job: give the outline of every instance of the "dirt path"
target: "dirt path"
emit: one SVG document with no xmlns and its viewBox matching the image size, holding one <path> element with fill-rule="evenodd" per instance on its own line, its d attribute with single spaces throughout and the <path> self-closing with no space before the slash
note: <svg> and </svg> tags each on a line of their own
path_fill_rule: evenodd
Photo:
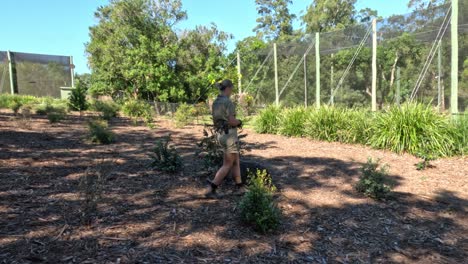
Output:
<svg viewBox="0 0 468 264">
<path fill-rule="evenodd" d="M 0 118 L 0 263 L 286 263 L 461 263 L 468 258 L 468 158 L 453 158 L 434 161 L 435 168 L 418 172 L 414 165 L 418 160 L 411 156 L 374 150 L 364 147 L 269 135 L 259 135 L 249 131 L 246 140 L 250 149 L 244 158 L 259 161 L 271 169 L 275 182 L 280 190 L 277 200 L 284 214 L 281 229 L 275 234 L 261 236 L 239 222 L 237 207 L 238 197 L 229 195 L 219 200 L 198 199 L 205 177 L 201 177 L 200 161 L 194 156 L 195 144 L 201 135 L 201 126 L 175 130 L 168 121 L 161 121 L 155 130 L 132 126 L 125 119 L 112 120 L 113 131 L 117 134 L 117 143 L 105 147 L 86 143 L 86 118 L 71 116 L 63 123 L 51 126 L 44 118 L 35 117 L 29 122 L 18 122 L 9 113 L 1 112 Z M 358 195 L 352 188 L 359 176 L 359 169 L 368 157 L 379 158 L 390 166 L 390 173 L 396 184 L 394 198 L 384 203 L 378 203 Z M 168 175 L 153 171 L 148 165 L 150 161 L 149 155 L 156 139 L 170 132 L 187 165 L 182 174 Z M 103 195 L 90 226 L 83 225 L 79 188 L 79 179 L 88 169 L 105 171 L 105 181 Z M 222 189 L 228 193 L 232 186 L 227 184 Z"/>
</svg>

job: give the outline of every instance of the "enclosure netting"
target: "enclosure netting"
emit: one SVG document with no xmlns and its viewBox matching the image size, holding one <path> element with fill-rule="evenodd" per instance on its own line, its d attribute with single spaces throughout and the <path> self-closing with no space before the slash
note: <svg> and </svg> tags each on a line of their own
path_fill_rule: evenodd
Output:
<svg viewBox="0 0 468 264">
<path fill-rule="evenodd" d="M 11 93 L 10 82 L 9 71 L 9 67 L 7 53 L 2 51 L 0 51 L 0 93 Z"/>
<path fill-rule="evenodd" d="M 68 87 L 72 86 L 70 57 L 66 56 L 45 55 L 14 52 L 10 52 L 13 65 L 13 73 L 15 89 L 15 93 L 20 94 L 38 96 L 43 96 L 60 97 L 60 87 Z M 10 92 L 10 82 L 7 52 L 0 52 L 0 77 L 5 76 L 6 81 L 2 82 L 0 87 L 2 92 Z M 6 70 L 6 74 L 3 74 L 3 70 Z"/>
<path fill-rule="evenodd" d="M 412 100 L 433 105 L 441 110 L 450 108 L 451 45 L 450 38 L 451 4 L 416 10 L 411 13 L 377 20 L 377 104 L 380 109 Z M 371 107 L 372 69 L 372 23 L 369 21 L 338 30 L 320 33 L 319 38 L 320 72 L 320 104 L 334 104 L 349 107 Z M 296 39 L 277 43 L 278 86 L 280 91 L 279 102 L 285 106 L 312 104 L 316 102 L 316 42 L 315 34 L 307 34 Z M 263 105 L 275 103 L 275 94 L 273 45 L 261 49 L 253 50 L 248 54 L 241 54 L 243 80 L 247 87 L 246 91 L 255 95 L 258 104 Z M 468 16 L 468 0 L 460 1 L 458 26 L 459 30 L 459 111 L 465 111 L 468 105 Z"/>
</svg>

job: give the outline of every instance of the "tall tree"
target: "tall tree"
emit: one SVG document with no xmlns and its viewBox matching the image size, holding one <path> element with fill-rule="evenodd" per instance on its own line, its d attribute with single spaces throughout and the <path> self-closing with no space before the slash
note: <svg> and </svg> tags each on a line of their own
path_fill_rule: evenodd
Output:
<svg viewBox="0 0 468 264">
<path fill-rule="evenodd" d="M 99 8 L 95 15 L 98 20 L 98 24 L 90 28 L 90 42 L 86 44 L 89 62 L 95 81 L 90 90 L 95 93 L 118 94 L 124 94 L 135 97 L 152 97 L 162 100 L 176 100 L 184 96 L 184 91 L 180 89 L 175 73 L 175 60 L 177 49 L 177 37 L 172 28 L 174 24 L 186 17 L 186 13 L 181 8 L 181 0 L 111 0 L 109 5 Z"/>
<path fill-rule="evenodd" d="M 292 3 L 292 0 L 256 0 L 257 11 L 259 16 L 256 21 L 257 25 L 253 30 L 257 35 L 260 39 L 261 38 L 268 40 L 274 40 L 284 36 L 293 35 L 293 28 L 292 23 L 296 16 L 290 13 L 289 10 L 288 5 Z"/>
<path fill-rule="evenodd" d="M 308 33 L 315 32 L 321 32 L 328 31 L 336 29 L 341 29 L 348 25 L 355 23 L 356 17 L 355 19 L 356 11 L 354 5 L 356 2 L 356 0 L 314 0 L 312 4 L 307 8 L 306 14 L 302 17 L 303 21 L 306 25 L 306 29 Z"/>
<path fill-rule="evenodd" d="M 222 78 L 229 76 L 228 70 L 234 68 L 227 64 L 229 63 L 223 54 L 227 49 L 226 41 L 233 38 L 231 35 L 218 29 L 213 23 L 210 27 L 202 26 L 198 26 L 193 30 L 184 31 L 179 37 L 179 47 L 176 66 L 177 73 L 187 96 L 187 100 L 191 102 L 204 101 L 212 90 L 207 88 L 209 84 Z"/>
</svg>

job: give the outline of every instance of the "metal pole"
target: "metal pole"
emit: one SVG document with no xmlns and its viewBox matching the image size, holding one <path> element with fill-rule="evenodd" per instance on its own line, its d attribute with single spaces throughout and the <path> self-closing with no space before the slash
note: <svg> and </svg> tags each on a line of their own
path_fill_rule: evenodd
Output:
<svg viewBox="0 0 468 264">
<path fill-rule="evenodd" d="M 12 59 L 11 52 L 9 51 L 7 51 L 7 56 L 9 64 L 9 70 L 10 84 L 10 88 L 11 94 L 15 94 L 14 78 L 13 71 L 13 65 L 14 63 Z"/>
<path fill-rule="evenodd" d="M 316 107 L 319 108 L 320 108 L 320 36 L 318 32 L 317 32 L 315 36 L 316 40 L 315 46 L 316 50 L 315 49 L 316 61 Z"/>
<path fill-rule="evenodd" d="M 459 0 L 452 0 L 452 7 L 451 30 L 451 106 L 450 106 L 452 114 L 458 114 L 458 61 L 459 63 L 458 56 L 458 14 Z"/>
<path fill-rule="evenodd" d="M 242 80 L 241 69 L 241 61 L 240 54 L 241 53 L 237 52 L 237 62 L 238 78 L 238 84 L 239 94 L 243 93 L 242 92 L 242 83 L 241 78 Z"/>
<path fill-rule="evenodd" d="M 440 112 L 441 112 L 442 94 L 441 84 L 442 72 L 441 68 L 442 60 L 442 51 L 441 53 L 442 44 L 441 40 L 439 40 L 438 47 L 438 65 L 437 63 L 438 71 L 438 76 L 437 80 L 438 90 L 438 103 L 437 107 L 439 111 Z"/>
<path fill-rule="evenodd" d="M 275 42 L 274 45 L 274 68 L 275 82 L 275 86 L 276 102 L 276 106 L 279 106 L 279 96 L 278 81 L 278 77 L 277 60 L 277 46 Z"/>
<path fill-rule="evenodd" d="M 376 24 L 377 20 L 373 18 L 372 25 L 373 39 L 372 60 L 372 111 L 377 111 L 376 89 L 377 83 L 377 29 Z"/>
<path fill-rule="evenodd" d="M 307 65 L 306 54 L 304 54 L 304 103 L 306 108 L 308 105 L 308 101 L 307 94 L 308 96 L 307 87 Z"/>
<path fill-rule="evenodd" d="M 396 78 L 396 103 L 399 107 L 400 106 L 401 100 L 401 82 L 400 84 L 401 78 L 401 68 L 399 67 L 397 67 Z"/>
<path fill-rule="evenodd" d="M 334 97 L 333 93 L 334 81 L 334 62 L 333 57 L 334 59 L 334 55 L 332 52 L 331 57 L 331 78 L 330 83 L 331 97 L 330 99 L 331 105 L 334 105 Z"/>
<path fill-rule="evenodd" d="M 72 88 L 75 87 L 74 76 L 74 71 L 73 56 L 70 56 L 70 64 L 71 80 L 71 86 Z"/>
</svg>

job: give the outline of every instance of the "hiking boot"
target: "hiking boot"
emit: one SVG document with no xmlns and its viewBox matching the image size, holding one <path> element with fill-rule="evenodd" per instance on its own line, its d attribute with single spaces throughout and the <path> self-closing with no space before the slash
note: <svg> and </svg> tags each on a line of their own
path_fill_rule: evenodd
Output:
<svg viewBox="0 0 468 264">
<path fill-rule="evenodd" d="M 208 180 L 209 185 L 205 188 L 203 192 L 203 196 L 208 199 L 215 199 L 220 197 L 220 195 L 216 192 L 217 188 L 217 186 L 215 184 Z"/>
</svg>

